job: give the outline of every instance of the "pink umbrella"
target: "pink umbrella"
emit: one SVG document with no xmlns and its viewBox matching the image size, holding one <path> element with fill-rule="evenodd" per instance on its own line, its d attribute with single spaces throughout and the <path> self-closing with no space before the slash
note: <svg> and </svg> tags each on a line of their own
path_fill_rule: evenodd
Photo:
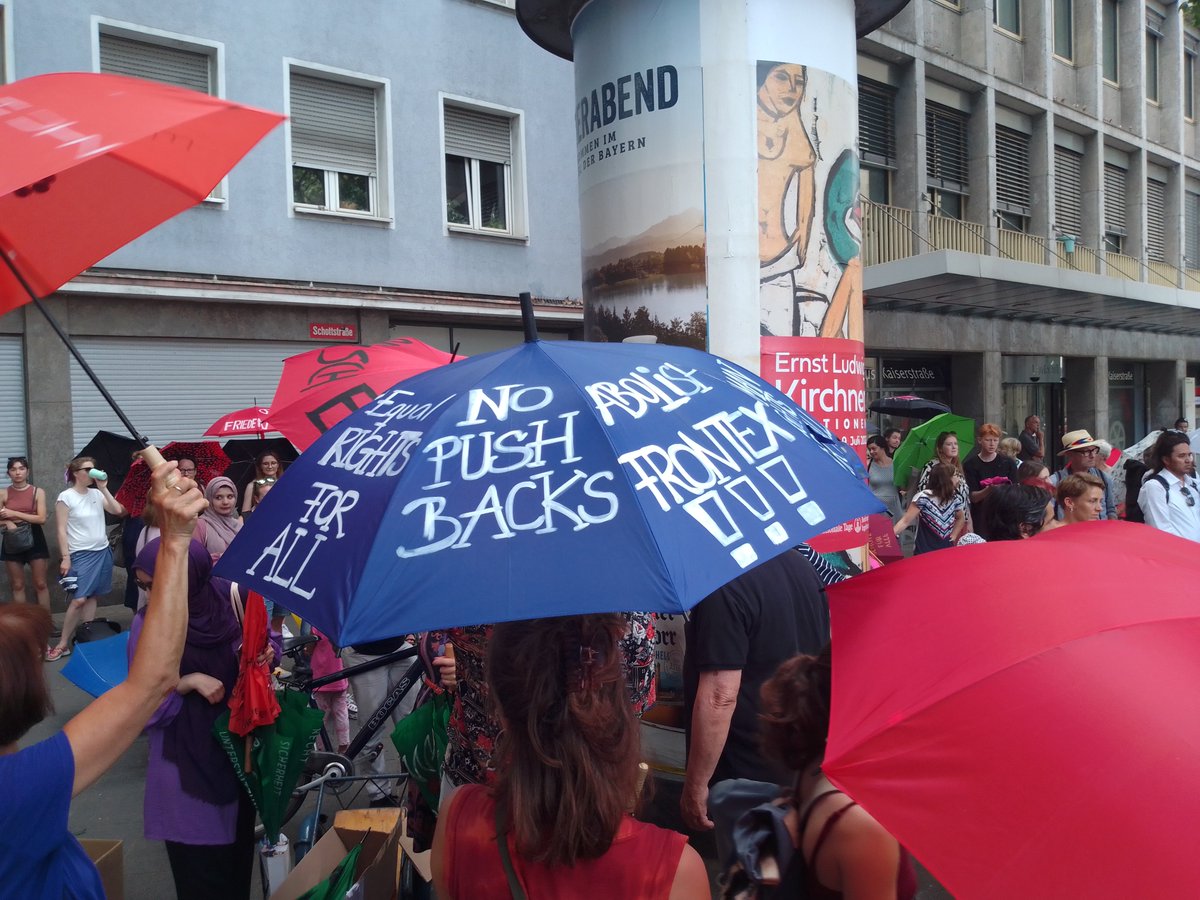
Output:
<svg viewBox="0 0 1200 900">
<path fill-rule="evenodd" d="M 267 420 L 269 408 L 254 406 L 227 413 L 217 420 L 204 434 L 205 436 L 222 437 L 230 437 L 242 435 L 256 435 L 263 436 L 268 432 L 277 431 Z"/>
</svg>

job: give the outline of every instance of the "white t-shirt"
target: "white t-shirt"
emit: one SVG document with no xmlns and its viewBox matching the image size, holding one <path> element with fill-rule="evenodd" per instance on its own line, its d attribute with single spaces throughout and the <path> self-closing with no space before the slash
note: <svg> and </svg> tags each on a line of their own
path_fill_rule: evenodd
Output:
<svg viewBox="0 0 1200 900">
<path fill-rule="evenodd" d="M 82 495 L 71 487 L 58 494 L 57 501 L 68 507 L 67 528 L 68 553 L 106 549 L 108 545 L 105 523 L 104 508 L 104 498 L 97 489 L 90 489 Z"/>
</svg>

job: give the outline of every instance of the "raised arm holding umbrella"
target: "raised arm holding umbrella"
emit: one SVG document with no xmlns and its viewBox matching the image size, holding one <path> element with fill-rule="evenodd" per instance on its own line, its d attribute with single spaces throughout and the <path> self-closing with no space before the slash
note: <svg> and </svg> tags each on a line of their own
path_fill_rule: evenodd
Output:
<svg viewBox="0 0 1200 900">
<path fill-rule="evenodd" d="M 187 620 L 187 549 L 193 524 L 206 502 L 190 482 L 182 480 L 167 488 L 176 464 L 164 463 L 154 469 L 155 500 L 165 526 L 157 562 L 159 576 L 152 589 L 153 612 L 147 614 L 140 651 L 133 659 L 128 678 L 87 706 L 64 726 L 63 731 L 35 745 L 18 750 L 19 739 L 48 714 L 51 705 L 40 655 L 52 626 L 49 614 L 37 606 L 10 604 L 0 606 L 0 782 L 5 786 L 5 801 L 0 806 L 0 884 L 19 887 L 33 897 L 63 896 L 99 900 L 104 896 L 97 871 L 67 827 L 70 800 L 104 774 L 140 734 L 142 728 L 177 682 Z"/>
</svg>

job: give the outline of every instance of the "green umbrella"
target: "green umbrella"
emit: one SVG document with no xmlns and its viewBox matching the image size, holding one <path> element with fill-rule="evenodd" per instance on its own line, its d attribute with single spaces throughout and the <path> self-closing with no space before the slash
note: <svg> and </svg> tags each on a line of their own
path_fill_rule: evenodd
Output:
<svg viewBox="0 0 1200 900">
<path fill-rule="evenodd" d="M 307 695 L 292 691 L 276 691 L 280 714 L 273 724 L 260 726 L 252 732 L 252 772 L 247 775 L 244 767 L 245 739 L 229 731 L 229 712 L 223 713 L 214 725 L 214 734 L 225 749 L 238 775 L 259 813 L 267 837 L 273 842 L 278 842 L 284 814 L 290 797 L 303 771 L 304 764 L 322 725 L 323 714 L 320 710 L 309 707 Z"/>
<path fill-rule="evenodd" d="M 335 868 L 329 877 L 300 896 L 297 900 L 343 900 L 354 885 L 358 860 L 366 834 L 362 839 Z"/>
<path fill-rule="evenodd" d="M 911 471 L 919 471 L 936 455 L 936 440 L 942 432 L 954 432 L 958 437 L 960 461 L 966 457 L 974 445 L 975 423 L 972 419 L 945 412 L 910 430 L 895 453 L 893 463 L 895 483 L 902 488 L 908 487 Z"/>
</svg>

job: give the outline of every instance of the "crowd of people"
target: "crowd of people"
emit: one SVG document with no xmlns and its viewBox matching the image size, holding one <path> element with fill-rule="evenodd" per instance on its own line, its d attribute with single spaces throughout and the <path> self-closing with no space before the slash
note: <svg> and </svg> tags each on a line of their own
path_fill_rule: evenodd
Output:
<svg viewBox="0 0 1200 900">
<path fill-rule="evenodd" d="M 1149 525 L 1187 539 L 1200 541 L 1200 510 L 1194 457 L 1185 419 L 1161 431 L 1139 460 L 1121 453 L 1083 428 L 1064 432 L 1054 471 L 1046 463 L 1046 442 L 1039 417 L 1030 415 L 1017 438 L 1005 437 L 999 426 L 986 422 L 978 428 L 972 453 L 960 461 L 958 433 L 947 431 L 937 435 L 934 455 L 914 477 L 911 492 L 899 486 L 892 457 L 895 453 L 888 436 L 896 429 L 867 438 L 868 484 L 885 507 L 897 536 L 909 536 L 916 525 L 912 552 L 919 554 L 958 545 L 1031 536 L 1043 531 L 1084 521 L 1124 519 Z M 1119 505 L 1116 478 L 1123 480 L 1124 503 Z"/>
<path fill-rule="evenodd" d="M 826 586 L 846 577 L 803 544 L 755 567 L 700 601 L 687 618 L 683 690 L 687 755 L 677 812 L 669 823 L 651 824 L 645 817 L 638 718 L 655 703 L 655 618 L 643 613 L 578 616 L 456 628 L 339 648 L 321 634 L 311 652 L 313 675 L 337 676 L 344 664 L 367 661 L 414 643 L 424 673 L 421 689 L 394 714 L 395 720 L 438 696 L 451 702 L 445 755 L 437 775 L 396 793 L 376 756 L 368 797 L 372 806 L 404 805 L 417 850 L 432 848 L 433 887 L 438 898 L 604 896 L 681 898 L 711 896 L 710 876 L 695 841 L 711 831 L 724 896 L 738 896 L 758 878 L 755 860 L 776 857 L 781 895 L 911 899 L 917 890 L 912 859 L 895 838 L 824 776 L 821 766 L 829 724 L 832 646 Z M 122 514 L 93 458 L 77 457 L 68 467 L 69 486 L 54 501 L 64 585 L 74 587 L 61 635 L 53 642 L 46 589 L 46 493 L 30 483 L 28 460 L 12 458 L 0 516 L 6 535 L 27 525 L 32 540 L 21 550 L 4 545 L 15 602 L 0 606 L 0 779 L 15 786 L 13 802 L 0 809 L 0 879 L 29 886 L 27 896 L 102 897 L 96 873 L 65 824 L 69 799 L 98 778 L 143 729 L 150 736 L 143 825 L 147 839 L 163 842 L 178 898 L 249 897 L 255 812 L 212 731 L 233 690 L 242 635 L 239 589 L 212 574 L 212 567 L 281 469 L 260 465 L 239 509 L 237 486 L 222 476 L 198 486 L 191 459 L 158 466 L 130 558 L 137 613 L 130 631 L 130 677 L 67 723 L 62 733 L 22 750 L 17 742 L 51 710 L 42 662 L 66 655 L 73 629 L 111 587 L 113 563 L 103 516 Z M 965 460 L 954 432 L 938 435 L 933 459 L 898 485 L 894 460 L 901 433 L 874 434 L 868 441 L 870 487 L 885 504 L 897 535 L 916 528 L 913 552 L 921 554 L 969 543 L 1026 539 L 1050 529 L 1118 515 L 1108 449 L 1084 430 L 1067 431 L 1051 472 L 1039 420 L 1032 416 L 1016 440 L 985 422 Z M 1141 461 L 1123 466 L 1137 487 L 1125 495 L 1151 526 L 1200 541 L 1200 494 L 1188 435 L 1166 428 Z M 408 663 L 333 680 L 314 695 L 337 752 L 350 741 L 350 695 L 377 707 Z M 268 665 L 282 654 L 277 626 L 259 658 Z M 36 602 L 24 590 L 27 566 Z"/>
</svg>

